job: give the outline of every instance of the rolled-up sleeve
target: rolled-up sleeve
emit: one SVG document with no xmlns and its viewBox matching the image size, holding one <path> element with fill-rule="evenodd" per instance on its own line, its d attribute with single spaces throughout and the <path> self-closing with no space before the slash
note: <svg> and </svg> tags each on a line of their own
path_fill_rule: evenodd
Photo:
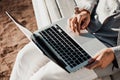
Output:
<svg viewBox="0 0 120 80">
<path fill-rule="evenodd" d="M 120 46 L 117 46 L 112 48 L 115 54 L 115 56 L 119 69 L 120 67 Z"/>
<path fill-rule="evenodd" d="M 81 9 L 85 9 L 88 10 L 91 14 L 93 9 L 94 9 L 95 5 L 97 5 L 97 1 L 99 0 L 80 0 L 78 3 L 78 7 Z"/>
</svg>

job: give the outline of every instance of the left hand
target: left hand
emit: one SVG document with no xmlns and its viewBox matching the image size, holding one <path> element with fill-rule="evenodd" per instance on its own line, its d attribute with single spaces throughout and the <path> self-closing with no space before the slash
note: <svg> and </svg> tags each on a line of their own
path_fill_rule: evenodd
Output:
<svg viewBox="0 0 120 80">
<path fill-rule="evenodd" d="M 111 48 L 108 48 L 104 49 L 98 52 L 98 54 L 89 61 L 91 63 L 85 67 L 89 69 L 94 69 L 99 67 L 102 68 L 106 68 L 111 62 L 112 64 L 112 62 L 114 59 L 114 53 L 112 49 Z"/>
<path fill-rule="evenodd" d="M 84 9 L 80 10 L 80 9 L 76 7 L 74 15 L 68 20 L 68 24 L 71 29 L 73 32 L 78 32 L 76 33 L 80 34 L 80 31 L 86 29 L 88 26 L 90 22 L 90 14 L 88 10 Z"/>
</svg>

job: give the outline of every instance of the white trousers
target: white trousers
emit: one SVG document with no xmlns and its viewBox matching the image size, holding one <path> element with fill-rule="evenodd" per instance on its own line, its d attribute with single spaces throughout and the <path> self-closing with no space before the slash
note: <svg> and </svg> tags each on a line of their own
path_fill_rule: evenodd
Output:
<svg viewBox="0 0 120 80">
<path fill-rule="evenodd" d="M 40 51 L 34 46 L 32 42 L 28 43 L 18 54 L 11 74 L 10 80 L 92 80 L 96 78 L 97 78 L 97 76 L 92 70 L 88 70 L 84 68 L 79 70 L 76 72 L 70 73 L 70 74 L 68 73 L 53 62 L 49 60 L 46 56 L 43 55 L 41 51 Z M 111 80 L 109 79 L 104 79 L 107 80 Z M 99 80 L 101 80 L 100 78 Z"/>
</svg>

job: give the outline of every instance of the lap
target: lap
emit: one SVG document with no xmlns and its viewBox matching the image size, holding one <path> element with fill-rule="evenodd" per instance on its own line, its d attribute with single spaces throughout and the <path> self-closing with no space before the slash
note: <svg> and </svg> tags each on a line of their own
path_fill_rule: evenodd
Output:
<svg viewBox="0 0 120 80">
<path fill-rule="evenodd" d="M 18 53 L 11 76 L 10 80 L 30 80 L 28 79 L 33 80 L 80 80 L 78 79 L 85 80 L 92 80 L 97 77 L 93 72 L 92 70 L 88 70 L 84 68 L 77 71 L 78 72 L 68 73 L 60 67 L 51 61 L 48 64 L 47 62 L 49 61 L 48 58 L 45 57 L 42 53 L 42 52 L 37 49 L 33 44 L 33 43 L 29 42 L 31 43 L 29 43 Z M 113 76 L 114 78 L 117 76 Z"/>
<path fill-rule="evenodd" d="M 51 60 L 50 62 L 45 65 L 45 66 L 40 69 L 39 70 L 37 73 L 32 76 L 30 80 L 81 80 L 79 79 L 84 80 L 92 80 L 96 78 L 97 76 L 97 74 L 96 76 L 92 70 L 88 70 L 84 68 L 77 71 L 78 72 L 69 73 L 64 70 L 53 62 Z"/>
<path fill-rule="evenodd" d="M 24 48 L 20 50 L 17 56 L 14 66 L 14 68 L 13 68 L 10 80 L 30 80 L 28 79 L 35 80 L 43 80 L 41 79 L 45 78 L 45 80 L 72 80 L 81 78 L 81 77 L 86 77 L 85 75 L 81 75 L 83 74 L 79 72 L 83 72 L 81 71 L 75 72 L 70 74 L 65 71 L 57 65 L 51 61 L 48 64 L 47 62 L 49 61 L 48 58 L 47 58 L 43 55 L 41 51 L 40 51 L 34 46 L 32 42 L 31 42 L 27 44 Z M 90 75 L 89 73 L 85 73 L 86 75 Z M 82 76 L 80 77 L 78 76 Z M 85 78 L 84 80 L 86 80 Z M 37 79 L 34 79 L 35 78 Z"/>
<path fill-rule="evenodd" d="M 44 65 L 49 61 L 47 57 L 43 55 L 41 51 L 37 49 L 35 45 L 31 42 L 29 43 L 25 46 L 25 47 L 20 50 L 17 56 L 14 66 L 12 71 L 10 80 L 29 80 L 27 79 L 31 77 L 31 75 L 33 75 L 37 70 L 38 72 L 38 69 L 42 67 Z"/>
</svg>

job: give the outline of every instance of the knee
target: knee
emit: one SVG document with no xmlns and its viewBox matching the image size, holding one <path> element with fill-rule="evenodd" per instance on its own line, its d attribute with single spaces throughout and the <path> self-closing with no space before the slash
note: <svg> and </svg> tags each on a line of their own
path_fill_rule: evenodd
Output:
<svg viewBox="0 0 120 80">
<path fill-rule="evenodd" d="M 31 43 L 29 43 L 20 50 L 17 55 L 13 70 L 12 71 L 12 75 L 11 79 L 12 77 L 15 78 L 13 77 L 18 78 L 22 75 L 24 79 L 25 78 L 27 77 L 24 75 L 29 75 L 28 70 L 29 72 L 32 71 L 30 72 L 34 71 L 34 66 L 36 69 L 36 65 L 38 65 L 40 55 L 37 53 L 39 52 L 34 45 L 30 42 Z"/>
<path fill-rule="evenodd" d="M 44 66 L 40 68 L 37 72 L 38 73 L 36 73 L 29 79 L 32 80 L 62 80 L 66 77 L 64 76 L 68 76 L 68 73 L 66 72 L 53 62 L 51 61 Z M 66 80 L 67 80 L 67 79 L 66 78 Z"/>
<path fill-rule="evenodd" d="M 42 51 L 41 53 L 31 41 L 30 43 L 29 43 L 26 45 L 18 52 L 16 60 L 19 61 L 23 61 L 24 62 L 28 61 L 29 62 L 33 60 L 30 60 L 36 57 L 41 55 L 39 54 L 42 54 Z"/>
<path fill-rule="evenodd" d="M 54 73 L 54 75 L 49 72 L 50 73 L 44 73 L 44 71 L 39 72 L 41 71 L 38 72 L 33 74 L 35 75 L 31 76 L 29 80 L 56 80 L 54 79 L 55 75 Z"/>
</svg>

